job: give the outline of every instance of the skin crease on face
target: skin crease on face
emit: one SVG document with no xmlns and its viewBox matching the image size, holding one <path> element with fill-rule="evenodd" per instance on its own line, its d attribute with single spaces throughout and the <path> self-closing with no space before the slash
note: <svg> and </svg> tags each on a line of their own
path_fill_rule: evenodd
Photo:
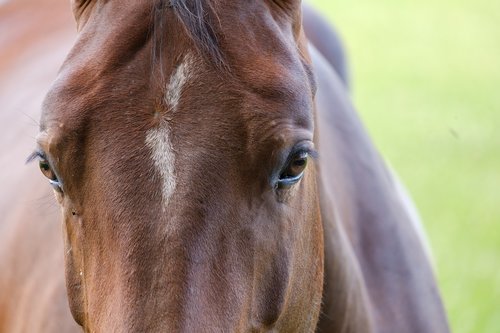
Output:
<svg viewBox="0 0 500 333">
<path fill-rule="evenodd" d="M 151 34 L 152 1 L 134 1 L 125 6 L 119 1 L 73 1 L 79 35 L 44 103 L 39 144 L 62 188 L 57 197 L 62 207 L 65 242 L 66 281 L 71 310 L 75 319 L 87 332 L 134 331 L 313 331 L 318 320 L 323 282 L 323 257 L 322 230 L 316 182 L 313 135 L 313 99 L 315 87 L 300 25 L 300 1 L 218 1 L 211 4 L 225 14 L 213 25 L 216 33 L 225 32 L 218 44 L 228 70 L 224 71 L 206 54 L 169 6 L 161 7 L 162 29 Z M 297 156 L 304 156 L 308 163 L 301 178 L 291 183 L 280 182 L 284 173 Z M 213 12 L 206 8 L 209 19 L 214 20 Z"/>
</svg>

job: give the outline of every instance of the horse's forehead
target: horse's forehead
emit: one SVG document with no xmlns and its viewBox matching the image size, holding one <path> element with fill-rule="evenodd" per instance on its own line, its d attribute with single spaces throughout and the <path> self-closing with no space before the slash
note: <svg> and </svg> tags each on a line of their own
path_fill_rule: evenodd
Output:
<svg viewBox="0 0 500 333">
<path fill-rule="evenodd" d="M 60 78 L 48 96 L 44 113 L 56 125 L 63 124 L 73 126 L 80 126 L 88 113 L 94 112 L 98 107 L 103 117 L 117 108 L 126 108 L 132 106 L 136 109 L 140 106 L 134 97 L 148 94 L 144 89 L 138 89 L 133 85 L 142 86 L 151 84 L 151 76 L 155 70 L 152 66 L 152 50 L 145 52 L 146 56 L 130 59 L 120 58 L 123 63 L 130 62 L 130 66 L 124 66 L 112 76 L 99 75 L 108 72 L 107 68 L 99 68 L 98 65 L 107 64 L 113 68 L 113 61 L 108 61 L 119 58 L 121 46 L 124 54 L 131 51 L 124 46 L 124 42 L 117 42 L 115 47 L 109 47 L 108 43 L 99 44 L 96 40 L 107 41 L 106 36 L 96 36 L 92 38 L 85 38 L 75 48 L 84 52 L 90 48 L 97 52 L 87 57 L 78 55 L 68 60 Z M 221 26 L 228 34 L 223 51 L 231 57 L 231 69 L 245 86 L 243 88 L 267 97 L 272 96 L 282 104 L 297 102 L 297 98 L 308 99 L 311 91 L 311 76 L 304 68 L 304 64 L 293 42 L 271 20 L 268 12 L 262 15 L 257 14 L 237 16 L 244 27 L 241 32 L 231 28 L 227 23 L 221 22 Z M 179 49 L 184 55 L 172 55 L 177 59 L 166 68 L 159 66 L 156 70 L 166 70 L 166 75 L 157 92 L 161 99 L 162 106 L 168 109 L 176 109 L 181 99 L 197 99 L 201 94 L 181 94 L 194 81 L 198 81 L 193 86 L 209 85 L 214 81 L 220 80 L 220 76 L 214 71 L 207 71 L 206 63 L 194 44 L 190 50 L 183 49 L 187 44 L 182 43 L 184 47 Z M 158 97 L 141 98 L 145 107 L 158 102 Z M 245 10 L 246 6 L 230 6 L 236 12 Z M 258 10 L 265 10 L 266 6 L 260 6 Z M 126 99 L 128 104 L 117 102 Z M 156 47 L 153 42 L 148 47 L 152 48 Z M 224 17 L 235 17 L 235 15 L 224 15 Z M 170 45 L 163 44 L 165 49 Z M 308 106 L 301 108 L 307 111 Z M 285 111 L 282 116 L 287 116 Z"/>
</svg>

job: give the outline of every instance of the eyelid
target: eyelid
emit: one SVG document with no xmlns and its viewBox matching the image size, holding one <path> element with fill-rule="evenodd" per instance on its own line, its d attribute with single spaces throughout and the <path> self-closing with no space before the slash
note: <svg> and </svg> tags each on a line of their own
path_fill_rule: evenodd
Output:
<svg viewBox="0 0 500 333">
<path fill-rule="evenodd" d="M 311 142 L 307 141 L 307 142 L 298 143 L 292 148 L 288 154 L 288 159 L 285 163 L 289 163 L 289 160 L 294 156 L 300 153 L 306 153 L 307 155 L 315 160 L 319 158 L 319 154 L 314 148 Z"/>
<path fill-rule="evenodd" d="M 30 163 L 37 159 L 47 160 L 46 154 L 40 149 L 37 149 L 31 153 L 27 158 L 26 160 L 26 164 Z"/>
<path fill-rule="evenodd" d="M 44 151 L 38 148 L 33 151 L 27 158 L 26 162 L 27 164 L 32 162 L 36 160 L 45 161 L 50 165 L 51 165 L 50 161 L 48 160 L 47 156 Z M 55 177 L 55 179 L 49 179 L 49 183 L 56 191 L 61 193 L 64 192 L 63 187 L 63 185 L 57 173 L 53 168 L 54 167 L 50 166 L 53 173 Z"/>
<path fill-rule="evenodd" d="M 303 140 L 298 142 L 292 147 L 281 152 L 277 161 L 276 167 L 270 177 L 272 186 L 276 187 L 282 174 L 297 154 L 304 153 L 315 161 L 319 156 L 318 152 L 314 149 L 314 145 L 312 141 L 308 140 Z"/>
</svg>

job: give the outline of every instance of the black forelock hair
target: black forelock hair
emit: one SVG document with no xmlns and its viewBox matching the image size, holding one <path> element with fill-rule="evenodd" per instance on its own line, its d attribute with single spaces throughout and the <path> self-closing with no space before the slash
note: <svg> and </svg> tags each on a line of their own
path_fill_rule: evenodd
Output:
<svg viewBox="0 0 500 333">
<path fill-rule="evenodd" d="M 164 30 L 165 10 L 173 10 L 177 18 L 184 28 L 186 32 L 193 42 L 195 46 L 202 55 L 219 70 L 228 70 L 228 66 L 220 47 L 219 36 L 213 26 L 214 21 L 218 22 L 218 18 L 211 0 L 154 0 L 153 13 L 153 33 L 157 44 L 154 53 L 155 57 L 161 55 L 162 40 L 162 36 L 165 32 Z"/>
</svg>

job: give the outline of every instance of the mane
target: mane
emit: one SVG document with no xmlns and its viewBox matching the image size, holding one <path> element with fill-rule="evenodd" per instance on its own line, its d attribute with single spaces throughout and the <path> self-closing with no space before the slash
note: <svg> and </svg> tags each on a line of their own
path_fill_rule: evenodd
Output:
<svg viewBox="0 0 500 333">
<path fill-rule="evenodd" d="M 156 58 L 161 55 L 162 43 L 165 32 L 165 10 L 172 10 L 190 38 L 198 50 L 208 62 L 212 63 L 220 70 L 227 70 L 228 67 L 223 54 L 221 50 L 217 33 L 213 26 L 213 21 L 219 21 L 211 0 L 154 0 L 153 13 L 153 37 L 157 40 L 153 56 Z"/>
</svg>

